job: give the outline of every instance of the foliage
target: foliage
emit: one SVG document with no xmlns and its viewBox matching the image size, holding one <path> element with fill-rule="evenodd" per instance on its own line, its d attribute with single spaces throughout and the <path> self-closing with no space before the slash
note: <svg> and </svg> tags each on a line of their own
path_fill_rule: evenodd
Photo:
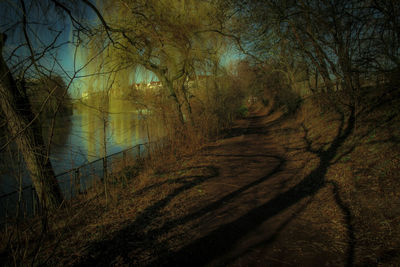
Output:
<svg viewBox="0 0 400 267">
<path fill-rule="evenodd" d="M 248 115 L 248 111 L 249 112 L 247 107 L 245 106 L 241 106 L 238 111 L 238 113 L 240 117 L 244 117 Z"/>
<path fill-rule="evenodd" d="M 246 7 L 239 1 L 234 1 L 237 9 L 243 8 L 243 12 L 238 12 L 239 16 L 246 22 L 238 27 L 237 32 L 246 41 L 253 60 L 274 66 L 274 72 L 280 72 L 284 75 L 279 78 L 285 80 L 294 92 L 299 93 L 303 90 L 301 82 L 307 85 L 310 92 L 324 98 L 333 105 L 340 104 L 347 106 L 356 106 L 361 102 L 362 89 L 369 81 L 383 79 L 385 83 L 396 81 L 395 77 L 399 77 L 399 49 L 400 41 L 398 28 L 400 13 L 400 6 L 398 1 L 345 1 L 341 0 L 327 1 L 271 1 L 267 2 L 255 0 L 248 2 Z"/>
<path fill-rule="evenodd" d="M 219 67 L 220 58 L 226 46 L 226 39 L 214 31 L 222 21 L 217 20 L 219 11 L 215 3 L 207 1 L 121 1 L 117 2 L 111 1 L 104 1 L 101 6 L 103 25 L 88 44 L 87 62 L 91 60 L 99 51 L 103 51 L 100 57 L 90 62 L 89 67 L 110 74 L 106 79 L 109 86 L 128 87 L 131 79 L 135 81 L 135 72 L 143 68 L 153 73 L 162 84 L 173 102 L 179 119 L 183 125 L 186 121 L 193 125 L 194 121 L 192 117 L 187 84 L 188 79 L 193 79 L 201 73 L 208 74 L 212 73 L 216 75 Z"/>
</svg>

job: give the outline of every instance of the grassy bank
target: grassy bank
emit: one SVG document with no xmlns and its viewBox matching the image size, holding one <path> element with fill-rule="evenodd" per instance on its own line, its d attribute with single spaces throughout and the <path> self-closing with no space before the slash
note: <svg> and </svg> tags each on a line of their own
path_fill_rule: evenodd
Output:
<svg viewBox="0 0 400 267">
<path fill-rule="evenodd" d="M 400 149 L 400 97 L 398 90 L 383 94 L 379 91 L 370 89 L 363 92 L 363 101 L 352 117 L 349 111 L 342 112 L 332 107 L 318 107 L 312 99 L 306 100 L 293 118 L 288 119 L 282 126 L 288 133 L 276 136 L 276 141 L 285 144 L 288 158 L 293 158 L 295 168 L 299 169 L 299 177 L 317 177 L 310 186 L 319 187 L 306 219 L 311 223 L 318 223 L 320 233 L 330 235 L 334 241 L 330 244 L 315 242 L 316 249 L 327 250 L 322 246 L 328 246 L 328 250 L 341 254 L 346 254 L 346 260 L 341 264 L 349 266 L 383 265 L 394 266 L 400 261 L 400 229 L 399 225 L 400 213 L 399 197 Z M 334 220 L 334 226 L 329 222 L 317 219 L 323 217 Z M 343 235 L 347 241 L 343 244 Z"/>
<path fill-rule="evenodd" d="M 106 198 L 101 184 L 49 216 L 47 232 L 43 232 L 43 220 L 39 217 L 29 221 L 19 222 L 1 235 L 1 260 L 8 265 L 34 265 L 65 266 L 78 264 L 117 265 L 182 264 L 192 262 L 199 264 L 252 264 L 250 257 L 240 254 L 233 260 L 223 256 L 232 245 L 239 241 L 248 244 L 243 233 L 251 234 L 253 230 L 265 223 L 271 224 L 270 229 L 278 229 L 271 244 L 285 251 L 284 263 L 318 264 L 314 258 L 321 254 L 319 264 L 354 265 L 396 264 L 400 259 L 399 195 L 400 127 L 400 95 L 394 91 L 383 94 L 371 90 L 364 92 L 364 101 L 354 113 L 347 109 L 320 105 L 311 97 L 305 98 L 295 112 L 286 115 L 277 107 L 265 107 L 259 102 L 249 108 L 250 117 L 238 120 L 232 129 L 223 132 L 214 142 L 197 139 L 194 135 L 186 135 L 185 139 L 156 148 L 151 157 L 137 164 L 133 159 L 127 167 L 120 166 L 121 172 L 115 180 L 120 182 L 109 185 Z M 254 253 L 264 247 L 270 258 L 277 259 L 280 254 L 262 242 L 251 251 L 253 258 L 264 257 Z M 210 250 L 208 242 L 219 240 Z M 270 176 L 277 180 L 267 184 Z"/>
</svg>

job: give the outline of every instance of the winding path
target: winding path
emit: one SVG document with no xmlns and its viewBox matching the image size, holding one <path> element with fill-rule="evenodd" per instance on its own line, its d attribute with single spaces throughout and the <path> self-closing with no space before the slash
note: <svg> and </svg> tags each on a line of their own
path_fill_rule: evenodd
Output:
<svg viewBox="0 0 400 267">
<path fill-rule="evenodd" d="M 154 266 L 296 266 L 352 265 L 354 254 L 353 237 L 349 213 L 339 196 L 337 186 L 325 180 L 326 173 L 335 154 L 343 141 L 351 132 L 351 121 L 346 125 L 342 122 L 337 136 L 326 150 L 313 151 L 310 147 L 306 129 L 294 120 L 290 123 L 285 124 L 286 119 L 279 113 L 268 114 L 267 110 L 252 113 L 248 118 L 238 122 L 226 137 L 208 145 L 197 155 L 188 161 L 187 170 L 203 169 L 209 175 L 189 175 L 167 181 L 180 185 L 171 189 L 167 195 L 143 210 L 130 225 L 120 231 L 110 240 L 100 242 L 91 249 L 102 251 L 80 263 L 83 265 L 92 263 L 108 265 L 114 263 L 117 257 L 123 262 Z M 304 170 L 305 163 L 310 159 L 309 154 L 318 159 L 316 166 L 308 171 Z M 142 240 L 151 244 L 147 249 Z M 167 186 L 165 182 L 156 186 Z M 142 257 L 142 253 L 147 253 L 148 257 Z M 299 153 L 289 153 L 297 149 Z M 147 226 L 153 222 L 152 228 Z"/>
</svg>

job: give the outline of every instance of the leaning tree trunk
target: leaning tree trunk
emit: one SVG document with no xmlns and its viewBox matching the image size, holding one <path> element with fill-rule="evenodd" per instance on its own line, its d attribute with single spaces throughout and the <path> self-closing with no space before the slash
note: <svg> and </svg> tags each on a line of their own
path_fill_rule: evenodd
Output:
<svg viewBox="0 0 400 267">
<path fill-rule="evenodd" d="M 51 209 L 59 207 L 63 199 L 61 192 L 50 161 L 46 154 L 46 150 L 38 121 L 34 119 L 34 115 L 32 112 L 27 96 L 21 93 L 11 73 L 2 56 L 2 51 L 7 35 L 0 33 L 0 106 L 6 119 L 9 132 L 14 138 L 17 145 L 22 154 L 38 196 L 42 208 Z"/>
<path fill-rule="evenodd" d="M 185 123 L 184 114 L 183 116 L 182 106 L 177 93 L 174 89 L 173 82 L 169 81 L 168 79 L 161 75 L 159 77 L 162 83 L 168 90 L 175 103 L 176 107 L 176 110 L 178 113 L 179 120 L 182 125 L 186 124 Z"/>
<path fill-rule="evenodd" d="M 185 114 L 186 120 L 187 121 L 190 123 L 190 126 L 194 126 L 194 123 L 192 111 L 189 99 L 188 98 L 188 89 L 185 84 L 185 82 L 186 78 L 179 80 L 177 86 L 179 94 L 178 102 L 179 100 L 182 104 L 182 107 Z"/>
</svg>

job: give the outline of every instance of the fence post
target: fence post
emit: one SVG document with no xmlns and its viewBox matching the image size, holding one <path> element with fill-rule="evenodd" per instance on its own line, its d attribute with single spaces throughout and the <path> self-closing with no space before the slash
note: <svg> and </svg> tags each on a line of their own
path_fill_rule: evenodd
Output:
<svg viewBox="0 0 400 267">
<path fill-rule="evenodd" d="M 72 170 L 70 174 L 69 172 L 69 192 L 71 200 L 73 197 L 75 185 L 75 179 L 73 171 Z M 65 195 L 67 195 L 67 191 L 66 190 Z"/>
<path fill-rule="evenodd" d="M 107 182 L 108 178 L 106 177 L 108 177 L 107 168 L 107 158 L 105 155 L 103 158 L 103 179 L 104 191 L 105 195 L 106 205 L 108 204 Z"/>
<path fill-rule="evenodd" d="M 106 182 L 107 177 L 108 177 L 107 162 L 107 157 L 105 157 L 107 156 L 103 157 L 103 182 Z"/>
<path fill-rule="evenodd" d="M 8 217 L 8 206 L 9 200 L 7 197 L 5 201 L 6 202 L 5 205 L 5 220 L 6 224 L 5 224 L 6 226 L 6 230 L 7 228 L 7 223 L 8 219 L 7 221 Z"/>
<path fill-rule="evenodd" d="M 123 166 L 125 169 L 127 164 L 126 163 L 127 158 L 126 154 L 126 150 L 124 150 L 123 153 Z"/>
<path fill-rule="evenodd" d="M 74 172 L 74 181 L 75 193 L 76 195 L 80 193 L 80 169 L 78 168 L 76 168 Z"/>
<path fill-rule="evenodd" d="M 35 190 L 33 186 L 31 186 L 32 203 L 32 210 L 33 214 L 32 214 L 34 217 L 37 212 L 36 198 L 36 194 Z"/>
</svg>

